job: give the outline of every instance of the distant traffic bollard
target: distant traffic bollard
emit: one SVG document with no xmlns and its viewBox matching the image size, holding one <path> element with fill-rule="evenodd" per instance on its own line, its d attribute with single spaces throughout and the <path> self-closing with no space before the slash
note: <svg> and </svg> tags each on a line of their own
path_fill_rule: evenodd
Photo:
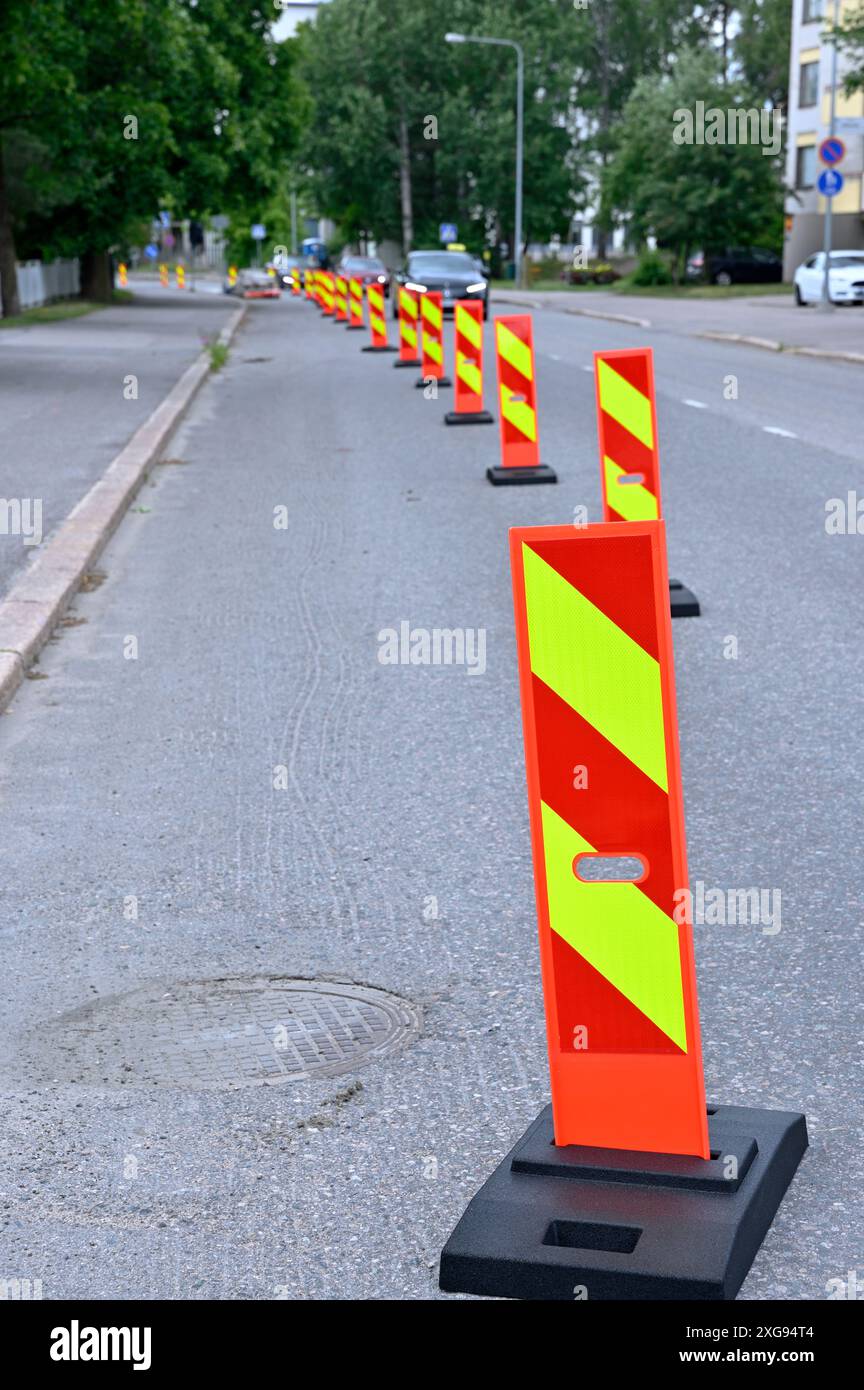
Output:
<svg viewBox="0 0 864 1390">
<path fill-rule="evenodd" d="M 230 288 L 233 288 L 236 284 L 238 276 L 238 268 L 234 265 L 229 265 L 228 272 L 228 283 Z"/>
<path fill-rule="evenodd" d="M 322 314 L 328 317 L 333 316 L 334 312 L 335 296 L 335 289 L 334 278 L 330 272 L 321 272 L 321 279 L 322 290 L 321 297 L 321 304 Z"/>
<path fill-rule="evenodd" d="M 167 263 L 160 263 L 159 268 L 159 275 L 160 285 L 163 287 L 169 287 L 169 269 Z"/>
<path fill-rule="evenodd" d="M 481 300 L 461 300 L 456 303 L 454 314 L 455 360 L 455 411 L 447 413 L 444 418 L 446 425 L 477 424 L 494 424 L 493 416 L 483 408 L 482 389 L 483 338 L 484 306 Z"/>
<path fill-rule="evenodd" d="M 510 530 L 518 658 L 541 965 L 552 1099 L 469 1204 L 442 1252 L 439 1284 L 445 1291 L 534 1300 L 731 1300 L 735 1298 L 808 1145 L 804 1114 L 705 1103 L 686 857 L 664 522 L 651 520 Z"/>
<path fill-rule="evenodd" d="M 128 282 L 127 265 L 121 261 L 118 266 L 118 276 L 119 286 L 122 288 L 127 288 Z"/>
<path fill-rule="evenodd" d="M 445 374 L 444 363 L 443 320 L 443 297 L 441 291 L 427 291 L 420 296 L 420 311 L 422 344 L 421 355 L 421 374 L 415 385 L 419 388 L 425 387 L 430 380 L 434 380 L 438 388 L 450 387 L 452 383 Z"/>
<path fill-rule="evenodd" d="M 362 331 L 364 327 L 363 298 L 363 288 L 362 281 L 355 277 L 350 277 L 348 286 L 349 300 L 349 312 L 350 320 L 347 326 L 348 331 Z"/>
<path fill-rule="evenodd" d="M 302 271 L 303 277 L 303 283 L 306 301 L 311 301 L 313 298 L 313 272 L 307 268 Z"/>
<path fill-rule="evenodd" d="M 418 356 L 419 300 L 418 293 L 401 286 L 397 286 L 397 304 L 399 343 L 399 357 L 393 366 L 397 368 L 416 368 L 422 365 Z"/>
<path fill-rule="evenodd" d="M 177 289 L 185 289 L 186 285 L 185 276 L 185 267 L 179 264 L 175 267 L 176 281 L 176 285 Z"/>
<path fill-rule="evenodd" d="M 649 520 L 661 517 L 660 467 L 652 348 L 594 352 L 594 370 L 604 521 Z M 700 606 L 693 593 L 678 580 L 670 580 L 670 600 L 672 617 L 699 616 Z"/>
<path fill-rule="evenodd" d="M 557 476 L 553 469 L 539 462 L 538 428 L 532 320 L 530 315 L 513 315 L 495 318 L 496 359 L 500 418 L 501 466 L 487 469 L 487 479 L 494 485 L 557 483 Z"/>
<path fill-rule="evenodd" d="M 387 326 L 385 312 L 385 297 L 383 287 L 376 283 L 369 283 L 366 290 L 368 303 L 371 343 L 363 347 L 360 351 L 367 352 L 394 352 L 396 349 L 388 344 L 387 337 Z"/>
</svg>

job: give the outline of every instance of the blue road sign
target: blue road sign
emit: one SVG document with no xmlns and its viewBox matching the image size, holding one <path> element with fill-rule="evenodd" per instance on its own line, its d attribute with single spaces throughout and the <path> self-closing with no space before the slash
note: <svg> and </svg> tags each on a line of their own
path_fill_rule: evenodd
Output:
<svg viewBox="0 0 864 1390">
<path fill-rule="evenodd" d="M 843 187 L 844 182 L 843 177 L 840 173 L 830 168 L 825 170 L 820 174 L 817 185 L 820 193 L 827 198 L 831 198 L 840 192 Z"/>
<path fill-rule="evenodd" d="M 251 235 L 254 240 L 259 241 L 264 241 L 266 234 L 266 230 L 264 224 L 253 224 L 251 228 Z"/>
<path fill-rule="evenodd" d="M 845 144 L 839 137 L 834 136 L 824 139 L 821 143 L 819 149 L 819 156 L 822 162 L 830 166 L 840 163 L 846 153 Z"/>
<path fill-rule="evenodd" d="M 156 259 L 158 255 L 158 247 L 153 243 L 149 243 L 144 247 L 144 252 L 147 257 L 152 260 Z"/>
<path fill-rule="evenodd" d="M 458 233 L 457 224 L 443 223 L 439 227 L 439 239 L 442 244 L 456 241 Z"/>
<path fill-rule="evenodd" d="M 171 224 L 171 213 L 165 210 L 160 210 L 159 217 L 162 227 L 168 229 Z"/>
</svg>

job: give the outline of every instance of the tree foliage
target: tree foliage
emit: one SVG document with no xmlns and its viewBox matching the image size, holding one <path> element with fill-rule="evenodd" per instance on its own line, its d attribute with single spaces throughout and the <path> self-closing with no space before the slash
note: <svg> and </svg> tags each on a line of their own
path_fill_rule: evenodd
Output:
<svg viewBox="0 0 864 1390">
<path fill-rule="evenodd" d="M 0 215 L 0 274 L 5 240 L 4 300 L 8 303 L 10 243 L 26 255 L 96 255 L 121 245 L 163 206 L 179 215 L 199 217 L 216 210 L 253 218 L 278 185 L 303 119 L 303 95 L 293 71 L 294 47 L 273 42 L 270 13 L 254 0 L 74 0 L 32 5 L 28 0 L 5 0 L 0 17 L 0 140 L 8 177 L 5 187 L 6 222 Z"/>
<path fill-rule="evenodd" d="M 673 137 L 676 111 L 695 111 L 698 102 L 722 112 L 743 103 L 743 97 L 724 82 L 715 53 L 689 50 L 682 54 L 669 76 L 644 77 L 637 82 L 623 112 L 616 155 L 606 178 L 607 195 L 618 213 L 627 216 L 638 239 L 654 236 L 660 245 L 674 250 L 680 272 L 689 249 L 702 248 L 709 251 L 734 244 L 774 245 L 778 241 L 782 222 L 782 192 L 777 166 L 779 155 L 771 156 L 759 143 L 677 143 Z"/>
</svg>

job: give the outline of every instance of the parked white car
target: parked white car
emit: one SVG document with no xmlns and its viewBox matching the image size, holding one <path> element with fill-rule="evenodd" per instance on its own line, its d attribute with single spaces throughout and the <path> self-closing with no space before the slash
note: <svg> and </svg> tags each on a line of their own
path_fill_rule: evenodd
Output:
<svg viewBox="0 0 864 1390">
<path fill-rule="evenodd" d="M 829 290 L 831 301 L 837 304 L 864 304 L 864 250 L 831 251 L 829 270 Z M 825 262 L 824 252 L 818 252 L 808 258 L 795 272 L 794 281 L 796 303 L 800 306 L 817 303 L 822 300 Z"/>
</svg>

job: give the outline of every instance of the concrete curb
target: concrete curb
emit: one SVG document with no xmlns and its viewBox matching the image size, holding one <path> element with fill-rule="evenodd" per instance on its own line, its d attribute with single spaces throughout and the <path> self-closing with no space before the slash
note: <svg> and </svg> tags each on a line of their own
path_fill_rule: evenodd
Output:
<svg viewBox="0 0 864 1390">
<path fill-rule="evenodd" d="M 495 293 L 494 300 L 503 303 L 516 305 L 525 308 L 541 309 L 578 316 L 617 322 L 647 328 L 651 328 L 651 321 L 638 317 L 604 311 L 572 307 L 566 305 L 550 304 L 534 299 L 530 299 L 527 295 L 523 298 L 516 299 L 505 294 Z"/>
<path fill-rule="evenodd" d="M 28 667 L 51 634 L 73 596 L 78 592 L 82 579 L 95 562 L 211 370 L 206 350 L 188 367 L 174 387 L 70 513 L 54 535 L 0 603 L 0 711 L 10 702 Z M 245 304 L 234 313 L 218 335 L 218 342 L 229 345 L 247 311 Z"/>
<path fill-rule="evenodd" d="M 706 331 L 691 336 L 709 340 L 739 343 L 779 353 L 784 350 L 783 344 L 778 341 L 755 336 L 717 331 Z"/>
<path fill-rule="evenodd" d="M 778 341 L 753 336 L 709 331 L 691 336 L 706 339 L 739 343 L 789 355 L 800 355 L 838 361 L 844 361 L 859 365 L 864 364 L 864 354 L 836 349 L 825 349 L 783 344 Z"/>
<path fill-rule="evenodd" d="M 864 364 L 864 354 L 839 350 L 802 347 L 790 347 L 785 350 L 793 354 L 840 361 L 844 361 L 859 365 Z"/>
</svg>

